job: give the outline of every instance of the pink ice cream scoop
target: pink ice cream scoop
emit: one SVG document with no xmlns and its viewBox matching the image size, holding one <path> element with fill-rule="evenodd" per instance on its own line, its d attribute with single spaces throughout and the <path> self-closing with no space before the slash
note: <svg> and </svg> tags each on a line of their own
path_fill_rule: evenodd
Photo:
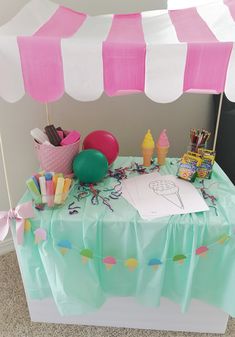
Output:
<svg viewBox="0 0 235 337">
<path fill-rule="evenodd" d="M 169 147 L 170 145 L 166 132 L 168 130 L 164 129 L 161 133 L 157 141 L 157 146 L 160 147 Z"/>
<path fill-rule="evenodd" d="M 165 163 L 166 158 L 170 145 L 166 132 L 166 129 L 164 129 L 161 133 L 157 141 L 156 147 L 157 151 L 158 163 L 160 165 L 164 165 Z"/>
</svg>

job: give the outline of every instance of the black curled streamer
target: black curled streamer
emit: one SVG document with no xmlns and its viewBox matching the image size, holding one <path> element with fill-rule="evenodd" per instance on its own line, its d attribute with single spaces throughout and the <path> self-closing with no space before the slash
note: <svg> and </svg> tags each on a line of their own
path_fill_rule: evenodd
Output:
<svg viewBox="0 0 235 337">
<path fill-rule="evenodd" d="M 76 206 L 75 203 L 76 202 L 73 202 L 68 205 L 69 214 L 72 215 L 80 213 L 78 211 L 78 209 L 82 208 L 80 206 Z"/>
</svg>

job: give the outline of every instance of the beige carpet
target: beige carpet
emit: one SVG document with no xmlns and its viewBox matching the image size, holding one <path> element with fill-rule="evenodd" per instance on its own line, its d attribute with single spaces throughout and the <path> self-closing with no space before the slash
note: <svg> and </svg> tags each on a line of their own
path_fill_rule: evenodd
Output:
<svg viewBox="0 0 235 337">
<path fill-rule="evenodd" d="M 115 337 L 119 336 L 124 337 L 193 337 L 201 336 L 208 337 L 216 336 L 235 337 L 235 319 L 230 319 L 226 334 L 222 335 L 208 334 L 163 332 L 147 330 L 141 330 L 112 328 L 90 327 L 70 325 L 61 325 L 34 323 L 30 321 L 22 283 L 15 253 L 13 252 L 0 257 L 0 337 L 53 337 L 76 337 L 80 336 L 85 337 Z"/>
</svg>

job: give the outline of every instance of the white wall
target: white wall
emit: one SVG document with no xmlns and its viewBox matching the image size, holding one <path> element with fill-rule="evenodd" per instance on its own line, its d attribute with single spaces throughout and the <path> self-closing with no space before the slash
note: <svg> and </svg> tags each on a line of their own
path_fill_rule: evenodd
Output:
<svg viewBox="0 0 235 337">
<path fill-rule="evenodd" d="M 147 128 L 151 128 L 155 138 L 163 128 L 167 128 L 171 143 L 170 156 L 179 156 L 186 150 L 188 141 L 188 131 L 190 127 L 203 127 L 211 129 L 213 117 L 211 106 L 211 97 L 206 95 L 185 95 L 174 103 L 162 105 L 154 103 L 143 95 L 132 95 L 112 98 L 104 96 L 99 101 L 88 103 L 81 103 L 73 100 L 67 96 L 57 102 L 50 105 L 53 123 L 68 129 L 79 129 L 84 136 L 93 129 L 107 129 L 114 133 L 120 141 L 121 155 L 139 155 L 141 142 Z M 10 104 L 0 99 L 0 128 L 3 136 L 7 166 L 13 203 L 15 204 L 25 190 L 25 180 L 37 168 L 37 164 L 33 149 L 32 142 L 29 132 L 34 127 L 44 127 L 46 120 L 45 107 L 26 96 L 16 104 Z M 116 12 L 133 12 L 157 8 L 162 8 L 166 5 L 164 0 L 147 0 L 143 1 L 123 0 L 61 0 L 56 2 L 93 14 Z M 0 9 L 0 25 L 7 22 L 28 0 L 1 0 Z M 0 210 L 5 210 L 9 208 L 7 199 L 1 160 L 0 158 Z"/>
</svg>

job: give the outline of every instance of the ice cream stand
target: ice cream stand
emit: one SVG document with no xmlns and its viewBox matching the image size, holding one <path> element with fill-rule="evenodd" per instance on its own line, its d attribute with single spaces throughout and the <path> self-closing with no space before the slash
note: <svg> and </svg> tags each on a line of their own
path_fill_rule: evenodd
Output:
<svg viewBox="0 0 235 337">
<path fill-rule="evenodd" d="M 5 236 L 11 224 L 31 318 L 35 321 L 113 326 L 206 332 L 224 332 L 229 314 L 235 317 L 235 303 L 233 299 L 234 269 L 234 233 L 235 219 L 233 213 L 235 198 L 234 187 L 217 164 L 212 183 L 216 184 L 219 197 L 216 204 L 212 205 L 208 215 L 203 214 L 169 217 L 147 223 L 140 219 L 132 208 L 121 198 L 109 190 L 114 175 L 98 187 L 102 203 L 87 202 L 80 199 L 84 190 L 76 190 L 76 196 L 73 192 L 63 208 L 42 211 L 38 210 L 30 225 L 22 227 L 25 211 L 18 205 L 15 209 L 11 201 L 3 143 L 1 138 L 1 148 L 10 207 L 10 211 L 1 215 L 1 239 Z M 221 94 L 213 147 L 215 149 L 222 103 L 223 91 L 231 101 L 235 101 L 235 83 L 234 78 L 235 56 L 234 42 L 235 30 L 235 0 L 211 2 L 201 6 L 178 10 L 164 10 L 122 15 L 89 16 L 69 9 L 46 0 L 32 0 L 10 21 L 0 28 L 0 96 L 13 104 L 26 94 L 45 105 L 48 123 L 49 119 L 48 104 L 60 99 L 65 92 L 73 98 L 84 102 L 98 99 L 104 92 L 110 96 L 143 92 L 152 100 L 161 103 L 172 102 L 186 92 Z M 130 167 L 131 158 L 119 157 L 113 166 L 114 173 L 121 167 Z M 177 161 L 169 160 L 161 173 L 175 173 Z M 207 186 L 197 186 L 210 198 L 211 181 Z M 71 205 L 75 205 L 75 198 L 83 203 L 76 206 L 77 213 L 71 212 Z M 107 196 L 101 193 L 107 193 L 115 200 L 107 207 Z M 152 267 L 156 257 L 160 258 L 158 271 Z M 29 201 L 30 197 L 26 192 L 20 203 Z M 202 258 L 202 247 L 206 247 L 207 259 Z M 19 244 L 19 236 L 24 242 Z"/>
</svg>

